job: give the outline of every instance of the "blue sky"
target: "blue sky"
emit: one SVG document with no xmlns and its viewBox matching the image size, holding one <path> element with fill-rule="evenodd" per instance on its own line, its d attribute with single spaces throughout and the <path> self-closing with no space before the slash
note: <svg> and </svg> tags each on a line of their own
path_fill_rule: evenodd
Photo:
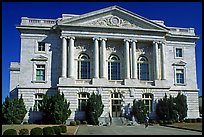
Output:
<svg viewBox="0 0 204 137">
<path fill-rule="evenodd" d="M 199 96 L 203 95 L 202 94 L 202 2 L 2 2 L 2 102 L 4 101 L 5 97 L 9 95 L 9 68 L 10 62 L 20 62 L 20 34 L 15 27 L 16 25 L 20 24 L 21 18 L 22 17 L 39 18 L 56 19 L 62 16 L 62 14 L 82 14 L 110 6 L 117 5 L 139 15 L 140 15 L 148 19 L 163 20 L 166 26 L 177 27 L 195 28 L 196 35 L 200 36 L 200 39 L 196 41 L 196 61 L 197 77 L 199 92 Z"/>
</svg>

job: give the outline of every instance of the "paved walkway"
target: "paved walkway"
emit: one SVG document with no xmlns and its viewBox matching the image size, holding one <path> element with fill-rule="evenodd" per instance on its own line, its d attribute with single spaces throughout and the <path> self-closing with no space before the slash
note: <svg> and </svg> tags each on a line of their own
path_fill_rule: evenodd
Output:
<svg viewBox="0 0 204 137">
<path fill-rule="evenodd" d="M 202 135 L 202 132 L 193 131 L 189 130 L 179 129 L 167 127 L 159 126 L 160 125 L 149 126 L 148 128 L 144 128 L 144 125 L 128 126 L 91 126 L 87 125 L 87 126 L 80 125 L 76 133 L 76 135 Z"/>
</svg>

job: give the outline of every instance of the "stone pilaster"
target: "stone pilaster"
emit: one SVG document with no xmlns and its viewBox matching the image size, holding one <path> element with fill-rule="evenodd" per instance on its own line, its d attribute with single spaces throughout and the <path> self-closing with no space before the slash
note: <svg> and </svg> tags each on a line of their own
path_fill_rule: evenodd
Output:
<svg viewBox="0 0 204 137">
<path fill-rule="evenodd" d="M 132 72 L 133 70 L 132 74 L 132 78 L 135 79 L 137 78 L 137 62 L 136 49 L 136 44 L 137 40 L 132 40 Z"/>
<path fill-rule="evenodd" d="M 161 42 L 161 56 L 162 54 L 161 60 L 162 64 L 161 67 L 162 73 L 161 78 L 162 80 L 166 79 L 166 56 L 165 55 L 166 51 L 164 50 L 166 50 L 166 46 L 164 42 Z"/>
<path fill-rule="evenodd" d="M 107 80 L 107 70 L 106 72 L 107 68 L 106 65 L 107 67 L 106 62 L 106 40 L 108 39 L 104 38 L 101 38 L 101 46 L 100 44 L 101 48 L 101 52 L 100 67 L 100 78 L 106 78 Z"/>
<path fill-rule="evenodd" d="M 94 78 L 99 78 L 99 47 L 98 40 L 100 39 L 96 38 L 93 38 L 94 42 Z"/>
<path fill-rule="evenodd" d="M 74 78 L 74 66 L 73 68 L 74 64 L 74 43 L 75 37 L 68 37 L 69 41 L 69 45 L 68 56 L 68 78 Z"/>
<path fill-rule="evenodd" d="M 62 72 L 61 76 L 65 78 L 67 77 L 67 41 L 65 36 L 61 36 L 60 38 L 62 39 Z"/>
<path fill-rule="evenodd" d="M 124 47 L 124 57 L 125 61 L 124 59 L 125 63 L 124 65 L 125 67 L 124 68 L 125 74 L 124 78 L 126 79 L 130 79 L 130 63 L 129 48 L 129 44 L 130 40 L 126 39 L 124 39 L 125 44 Z"/>
<path fill-rule="evenodd" d="M 153 50 L 154 64 L 154 79 L 157 80 L 159 79 L 159 75 L 160 69 L 159 71 L 158 57 L 158 43 L 159 42 L 155 41 L 153 43 Z"/>
</svg>

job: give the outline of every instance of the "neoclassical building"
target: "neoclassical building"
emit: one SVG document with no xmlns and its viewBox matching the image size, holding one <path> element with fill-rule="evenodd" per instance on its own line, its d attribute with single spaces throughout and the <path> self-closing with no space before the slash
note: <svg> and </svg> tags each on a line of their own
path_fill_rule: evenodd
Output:
<svg viewBox="0 0 204 137">
<path fill-rule="evenodd" d="M 106 8 L 80 15 L 66 14 L 62 14 L 62 18 L 52 19 L 42 19 L 22 17 L 20 25 L 16 27 L 20 33 L 21 43 L 20 62 L 11 62 L 10 67 L 10 96 L 19 98 L 22 94 L 28 112 L 25 119 L 31 122 L 41 118 L 41 114 L 38 110 L 37 104 L 42 100 L 42 95 L 47 93 L 52 96 L 55 92 L 64 93 L 65 97 L 70 103 L 70 108 L 72 112 L 69 120 L 85 118 L 84 108 L 86 101 L 91 93 L 95 92 L 102 95 L 102 99 L 104 106 L 104 110 L 101 116 L 102 119 L 108 117 L 108 112 L 113 117 L 120 117 L 122 109 L 128 104 L 132 105 L 134 99 L 139 100 L 143 100 L 148 108 L 151 117 L 156 119 L 156 105 L 159 99 L 163 98 L 165 94 L 175 96 L 180 92 L 187 96 L 187 106 L 188 104 L 187 118 L 195 118 L 199 117 L 198 89 L 197 85 L 196 74 L 195 41 L 200 38 L 195 35 L 194 28 L 185 28 L 169 27 L 164 24 L 164 21 L 158 20 L 150 20 L 120 7 L 116 6 Z"/>
</svg>

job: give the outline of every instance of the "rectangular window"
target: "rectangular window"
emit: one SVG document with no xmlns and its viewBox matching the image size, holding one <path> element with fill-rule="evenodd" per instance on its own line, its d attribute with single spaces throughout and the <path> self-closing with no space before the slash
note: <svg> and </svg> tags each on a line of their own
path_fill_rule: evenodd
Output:
<svg viewBox="0 0 204 137">
<path fill-rule="evenodd" d="M 184 84 L 184 70 L 182 69 L 176 69 L 176 80 L 177 84 Z"/>
<path fill-rule="evenodd" d="M 36 80 L 39 81 L 45 81 L 45 65 L 37 65 L 36 72 Z"/>
<path fill-rule="evenodd" d="M 176 57 L 183 57 L 182 48 L 176 48 Z"/>
<path fill-rule="evenodd" d="M 38 42 L 38 51 L 45 51 L 45 42 Z"/>
<path fill-rule="evenodd" d="M 85 111 L 87 103 L 88 97 L 89 99 L 89 94 L 87 93 L 79 93 L 78 96 L 78 110 L 81 111 Z"/>
</svg>

